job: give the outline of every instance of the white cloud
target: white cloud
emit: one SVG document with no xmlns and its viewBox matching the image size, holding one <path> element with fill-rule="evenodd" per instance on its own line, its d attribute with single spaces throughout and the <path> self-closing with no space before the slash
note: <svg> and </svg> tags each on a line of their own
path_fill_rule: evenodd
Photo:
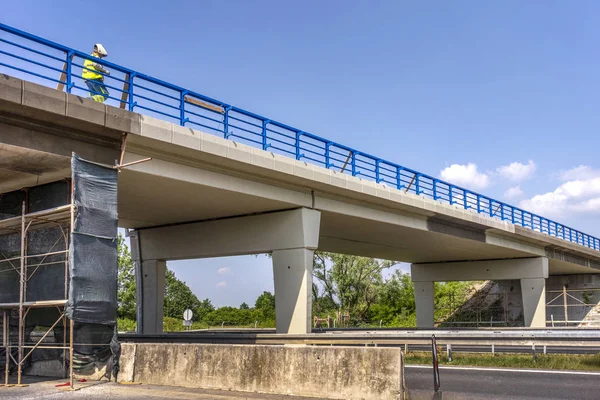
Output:
<svg viewBox="0 0 600 400">
<path fill-rule="evenodd" d="M 568 170 L 559 172 L 559 179 L 563 181 L 582 180 L 587 180 L 592 179 L 596 177 L 600 177 L 600 170 L 595 170 L 589 166 L 581 165 Z"/>
<path fill-rule="evenodd" d="M 484 189 L 490 185 L 490 179 L 488 175 L 484 173 L 478 172 L 476 163 L 469 163 L 466 165 L 454 164 L 442 170 L 440 173 L 441 178 L 457 185 L 465 187 L 467 189 L 479 190 Z"/>
<path fill-rule="evenodd" d="M 228 267 L 222 267 L 217 270 L 217 273 L 220 275 L 226 275 L 231 273 L 231 269 Z"/>
<path fill-rule="evenodd" d="M 227 282 L 225 281 L 221 281 L 216 284 L 217 289 L 218 288 L 223 288 L 227 287 Z"/>
<path fill-rule="evenodd" d="M 520 186 L 515 186 L 508 189 L 504 192 L 504 197 L 509 198 L 517 198 L 523 196 L 523 192 Z"/>
<path fill-rule="evenodd" d="M 497 172 L 503 177 L 512 181 L 522 181 L 532 176 L 536 169 L 535 163 L 530 159 L 527 164 L 523 164 L 519 162 L 514 162 L 504 166 L 497 168 Z"/>
<path fill-rule="evenodd" d="M 537 195 L 529 199 L 524 200 L 520 202 L 520 206 L 525 209 L 539 214 L 543 216 L 562 216 L 567 214 L 583 212 L 592 213 L 600 212 L 600 176 L 585 179 L 571 180 L 563 183 L 552 192 Z M 574 169 L 566 172 L 565 176 L 570 176 L 578 167 Z"/>
</svg>

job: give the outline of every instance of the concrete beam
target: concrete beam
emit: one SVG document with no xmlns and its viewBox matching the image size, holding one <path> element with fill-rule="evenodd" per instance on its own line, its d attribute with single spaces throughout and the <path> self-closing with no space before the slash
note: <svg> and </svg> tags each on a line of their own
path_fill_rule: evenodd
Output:
<svg viewBox="0 0 600 400">
<path fill-rule="evenodd" d="M 295 210 L 187 224 L 158 228 L 146 229 L 139 231 L 141 242 L 143 260 L 157 259 L 162 260 L 175 260 L 269 253 L 274 251 L 303 248 L 314 250 L 317 248 L 319 239 L 320 212 L 302 208 Z"/>
<path fill-rule="evenodd" d="M 544 257 L 518 259 L 458 262 L 423 264 L 411 264 L 411 277 L 414 282 L 420 282 L 439 281 L 443 282 L 452 281 L 485 280 L 505 280 L 539 278 L 548 278 L 548 259 Z"/>
</svg>

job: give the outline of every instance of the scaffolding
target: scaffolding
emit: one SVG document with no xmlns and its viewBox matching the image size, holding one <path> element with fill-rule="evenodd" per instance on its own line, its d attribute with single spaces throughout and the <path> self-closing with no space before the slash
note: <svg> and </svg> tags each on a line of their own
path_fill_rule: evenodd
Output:
<svg viewBox="0 0 600 400">
<path fill-rule="evenodd" d="M 17 386 L 28 386 L 22 384 L 22 376 L 24 363 L 36 349 L 54 349 L 63 351 L 63 377 L 67 377 L 66 357 L 69 356 L 68 376 L 70 389 L 73 389 L 73 332 L 74 322 L 65 315 L 65 308 L 67 303 L 69 286 L 69 241 L 75 217 L 76 209 L 73 202 L 73 185 L 72 182 L 68 204 L 38 212 L 28 213 L 26 200 L 22 202 L 22 208 L 20 216 L 0 220 L 0 235 L 13 234 L 20 234 L 20 253 L 18 257 L 6 257 L 1 253 L 0 266 L 4 265 L 6 269 L 12 269 L 18 274 L 19 282 L 19 297 L 18 302 L 8 303 L 0 303 L 0 309 L 3 315 L 3 341 L 2 345 L 6 352 L 4 386 L 14 386 L 9 383 L 9 377 L 11 361 L 17 366 Z M 54 299 L 38 301 L 28 301 L 27 296 L 27 284 L 36 273 L 43 267 L 56 266 L 64 263 L 64 296 Z M 26 317 L 33 308 L 57 308 L 59 315 L 58 319 L 43 333 L 42 337 L 34 342 L 26 342 Z M 28 255 L 28 234 L 36 230 L 47 228 L 60 228 L 60 236 L 47 251 Z M 49 345 L 44 342 L 47 337 L 62 320 L 63 328 L 63 346 Z M 10 330 L 10 312 L 18 310 L 18 337 L 16 345 L 11 339 Z M 64 256 L 64 260 L 52 261 L 47 259 L 60 255 Z M 64 250 L 55 250 L 62 240 L 64 244 Z M 12 349 L 17 349 L 17 360 L 12 353 Z M 67 342 L 67 325 L 69 325 L 69 338 Z"/>
</svg>

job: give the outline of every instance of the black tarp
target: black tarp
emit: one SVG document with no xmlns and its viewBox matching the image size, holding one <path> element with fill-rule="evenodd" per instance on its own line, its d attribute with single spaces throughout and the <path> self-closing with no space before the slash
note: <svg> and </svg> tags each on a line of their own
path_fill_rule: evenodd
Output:
<svg viewBox="0 0 600 400">
<path fill-rule="evenodd" d="M 94 324 L 115 324 L 117 316 L 117 222 L 117 170 L 112 168 L 86 161 L 74 155 L 72 159 L 72 177 L 74 185 L 74 202 L 77 212 L 71 238 L 69 264 L 70 279 L 69 296 L 66 309 L 66 315 L 75 322 Z"/>
</svg>

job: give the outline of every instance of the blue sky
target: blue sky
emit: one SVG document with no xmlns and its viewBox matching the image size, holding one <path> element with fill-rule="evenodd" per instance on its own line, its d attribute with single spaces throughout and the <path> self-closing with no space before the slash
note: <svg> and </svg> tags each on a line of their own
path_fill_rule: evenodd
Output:
<svg viewBox="0 0 600 400">
<path fill-rule="evenodd" d="M 81 1 L 46 2 L 23 0 L 4 3 L 1 22 L 87 52 L 95 42 L 102 42 L 110 53 L 109 60 L 372 154 L 516 204 L 598 236 L 600 232 L 597 222 L 600 209 L 600 163 L 596 155 L 599 143 L 600 44 L 599 1 L 419 1 L 311 1 L 293 2 L 271 1 L 105 1 L 92 7 Z M 170 263 L 170 267 L 202 297 L 220 305 L 252 302 L 262 290 L 272 290 L 271 262 L 262 256 Z"/>
</svg>

